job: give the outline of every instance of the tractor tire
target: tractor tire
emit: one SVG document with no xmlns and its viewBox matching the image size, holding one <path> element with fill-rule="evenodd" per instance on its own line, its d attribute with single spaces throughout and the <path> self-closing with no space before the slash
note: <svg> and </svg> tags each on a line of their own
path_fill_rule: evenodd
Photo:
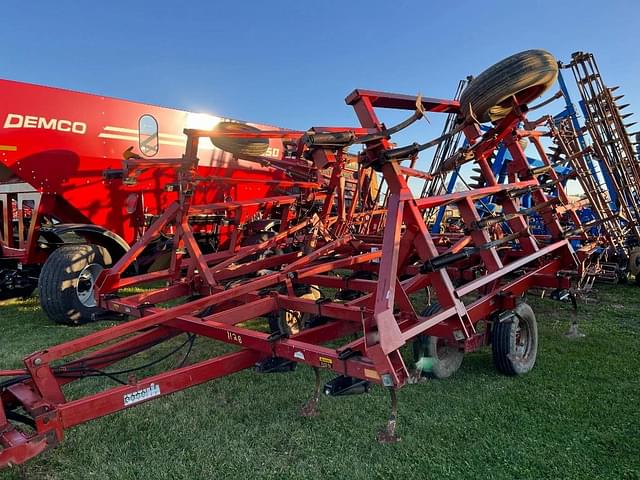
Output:
<svg viewBox="0 0 640 480">
<path fill-rule="evenodd" d="M 412 344 L 414 360 L 417 363 L 425 357 L 431 358 L 431 369 L 422 371 L 422 376 L 438 379 L 445 379 L 450 377 L 458 371 L 462 364 L 464 353 L 459 347 L 457 343 L 449 340 L 434 336 L 428 335 L 420 335 Z M 433 303 L 422 312 L 421 316 L 430 316 L 438 312 L 441 308 L 438 303 Z"/>
<path fill-rule="evenodd" d="M 558 74 L 558 64 L 556 59 L 549 53 L 543 50 L 527 50 L 508 57 L 485 70 L 471 81 L 461 95 L 460 102 L 460 107 L 464 117 L 469 117 L 472 112 L 476 119 L 482 123 L 490 122 L 495 123 L 507 116 L 513 108 L 511 97 L 515 96 L 519 106 L 525 105 L 539 97 L 556 82 Z"/>
<path fill-rule="evenodd" d="M 94 283 L 101 271 L 112 263 L 111 255 L 105 248 L 97 245 L 67 245 L 59 248 L 50 255 L 42 268 L 38 284 L 41 305 L 43 310 L 49 318 L 56 323 L 70 325 L 78 325 L 92 320 L 94 315 L 103 312 L 97 307 L 93 292 Z"/>
<path fill-rule="evenodd" d="M 492 330 L 492 348 L 493 360 L 497 370 L 506 375 L 513 376 L 520 375 L 528 372 L 534 367 L 537 355 L 538 345 L 538 332 L 535 314 L 529 305 L 521 302 L 513 311 L 514 315 L 512 320 L 494 324 Z"/>
<path fill-rule="evenodd" d="M 230 153 L 238 157 L 256 157 L 263 156 L 269 147 L 269 140 L 264 138 L 249 139 L 237 138 L 228 138 L 215 136 L 215 133 L 257 133 L 261 131 L 254 127 L 244 124 L 232 122 L 220 122 L 213 130 L 214 134 L 210 138 L 213 145 L 222 150 Z"/>
</svg>

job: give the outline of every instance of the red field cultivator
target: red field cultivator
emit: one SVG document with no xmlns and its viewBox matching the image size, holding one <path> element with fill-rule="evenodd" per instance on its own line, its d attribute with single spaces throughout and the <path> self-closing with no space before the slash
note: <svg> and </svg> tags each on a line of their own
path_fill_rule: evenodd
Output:
<svg viewBox="0 0 640 480">
<path fill-rule="evenodd" d="M 325 385 L 325 392 L 334 395 L 366 390 L 370 384 L 380 384 L 391 392 L 392 413 L 378 440 L 396 442 L 397 389 L 420 380 L 427 370 L 443 378 L 457 370 L 464 354 L 490 344 L 497 369 L 508 376 L 526 373 L 535 365 L 538 338 L 535 314 L 522 298 L 527 289 L 538 287 L 553 289 L 557 298 L 566 298 L 583 255 L 572 248 L 570 238 L 588 239 L 539 138 L 550 133 L 526 119 L 527 104 L 541 95 L 557 76 L 557 62 L 546 52 L 528 50 L 495 65 L 468 84 L 460 102 L 355 89 L 345 100 L 354 110 L 361 126 L 352 128 L 315 128 L 305 132 L 243 129 L 186 130 L 186 150 L 182 157 L 154 162 L 172 168 L 177 197 L 113 266 L 96 274 L 94 300 L 105 310 L 134 317 L 129 321 L 28 356 L 23 370 L 0 372 L 8 379 L 1 384 L 0 437 L 0 465 L 19 464 L 60 442 L 65 428 L 256 365 L 260 372 L 284 371 L 299 363 L 311 366 L 315 373 L 315 391 L 300 413 L 315 416 L 321 390 L 319 368 L 330 369 L 339 376 Z M 208 186 L 212 179 L 198 171 L 200 145 L 203 138 L 237 155 L 260 159 L 266 147 L 264 139 L 279 139 L 289 146 L 279 160 L 297 165 L 308 162 L 316 172 L 327 172 L 327 183 L 297 178 L 285 186 L 289 192 L 245 200 L 193 203 L 195 192 Z M 443 162 L 442 169 L 473 161 L 480 170 L 485 187 L 451 194 L 417 197 L 407 185 L 409 177 L 430 182 L 432 175 L 413 168 L 418 153 L 439 144 L 461 131 L 468 144 Z M 232 345 L 236 351 L 139 378 L 135 368 L 112 370 L 113 365 L 185 333 L 190 347 L 198 336 Z M 435 112 L 455 116 L 454 130 L 435 140 L 394 148 L 391 136 Z M 140 275 L 129 271 L 135 259 L 159 236 L 170 233 L 173 241 L 166 267 Z M 430 235 L 424 213 L 445 204 L 457 207 L 465 227 L 461 233 Z M 211 253 L 203 252 L 194 235 L 203 224 L 233 226 L 224 246 Z M 91 376 L 107 376 L 121 384 L 78 399 L 68 399 L 64 387 Z M 502 142 L 511 154 L 507 183 L 499 184 L 491 169 L 490 158 Z M 276 230 L 251 242 L 242 242 L 243 222 L 277 222 Z M 361 147 L 353 187 L 345 187 L 346 148 Z M 387 128 L 378 116 L 382 109 L 408 110 L 413 113 L 400 124 Z M 545 166 L 532 169 L 522 149 L 521 139 L 532 140 Z M 527 216 L 533 210 L 542 218 L 549 235 L 535 237 L 530 231 Z M 133 157 L 125 162 L 124 178 L 144 167 L 144 161 Z M 531 194 L 535 206 L 524 212 L 519 200 Z M 127 287 L 148 285 L 142 293 L 127 294 Z M 489 122 L 493 125 L 483 132 L 478 122 Z M 413 359 L 405 348 L 412 345 Z"/>
</svg>

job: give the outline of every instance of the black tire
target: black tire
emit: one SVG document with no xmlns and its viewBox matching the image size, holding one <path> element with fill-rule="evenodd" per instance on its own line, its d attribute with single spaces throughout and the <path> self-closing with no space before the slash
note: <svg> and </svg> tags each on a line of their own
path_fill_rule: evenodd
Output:
<svg viewBox="0 0 640 480">
<path fill-rule="evenodd" d="M 268 317 L 269 328 L 271 333 L 280 333 L 289 336 L 297 334 L 302 330 L 325 323 L 327 319 L 310 313 L 294 311 L 282 309 L 278 312 L 271 313 Z M 314 286 L 309 286 L 300 284 L 294 287 L 296 296 L 302 299 L 312 300 L 316 301 L 321 298 L 322 294 L 318 288 Z"/>
<path fill-rule="evenodd" d="M 252 139 L 230 138 L 211 136 L 211 140 L 214 146 L 224 151 L 231 153 L 235 156 L 242 157 L 244 156 L 257 157 L 264 155 L 269 145 L 269 139 Z M 220 122 L 213 130 L 213 132 L 236 133 L 256 133 L 261 131 L 257 128 L 244 124 L 232 122 Z"/>
<path fill-rule="evenodd" d="M 464 357 L 464 353 L 459 347 L 458 343 L 445 339 L 434 336 L 426 335 L 420 335 L 414 341 L 412 345 L 414 360 L 417 364 L 423 357 L 428 357 L 432 359 L 432 365 L 430 370 L 423 370 L 422 375 L 429 378 L 442 379 L 449 378 L 460 369 Z M 438 312 L 441 308 L 438 303 L 433 303 L 422 312 L 421 316 L 430 316 Z"/>
<path fill-rule="evenodd" d="M 515 95 L 518 104 L 522 106 L 538 98 L 556 81 L 558 74 L 558 62 L 550 53 L 543 50 L 528 50 L 513 55 L 497 63 L 481 73 L 471 81 L 461 95 L 460 104 L 462 113 L 466 118 L 471 113 L 470 106 L 477 120 L 482 123 L 489 122 L 496 122 L 508 115 L 512 109 L 511 97 Z"/>
<path fill-rule="evenodd" d="M 67 245 L 59 248 L 50 255 L 42 268 L 38 284 L 41 305 L 43 310 L 50 319 L 57 323 L 71 325 L 78 325 L 92 320 L 94 314 L 103 312 L 91 300 L 92 284 L 88 277 L 93 277 L 103 268 L 112 264 L 111 256 L 105 248 L 97 245 Z"/>
<path fill-rule="evenodd" d="M 522 303 L 513 310 L 514 315 L 511 320 L 499 323 L 494 323 L 492 330 L 492 346 L 493 360 L 497 370 L 506 375 L 513 376 L 527 373 L 534 367 L 537 355 L 538 345 L 538 332 L 535 314 L 527 303 Z"/>
<path fill-rule="evenodd" d="M 630 274 L 634 275 L 636 284 L 640 286 L 640 247 L 636 247 L 631 250 L 629 257 L 629 261 L 628 259 L 627 269 Z"/>
</svg>

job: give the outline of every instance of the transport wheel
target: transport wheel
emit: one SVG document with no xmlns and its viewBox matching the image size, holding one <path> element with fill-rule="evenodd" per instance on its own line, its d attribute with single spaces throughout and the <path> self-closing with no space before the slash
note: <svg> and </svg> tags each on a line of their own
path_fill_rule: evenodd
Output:
<svg viewBox="0 0 640 480">
<path fill-rule="evenodd" d="M 255 157 L 264 155 L 269 147 L 269 139 L 257 139 L 230 138 L 216 137 L 214 133 L 257 133 L 261 131 L 254 127 L 244 124 L 232 122 L 221 122 L 213 129 L 214 135 L 210 137 L 213 145 L 222 150 L 231 153 L 235 156 L 251 156 Z"/>
<path fill-rule="evenodd" d="M 512 376 L 519 375 L 529 372 L 535 364 L 538 346 L 538 332 L 535 314 L 529 305 L 521 302 L 513 311 L 514 315 L 511 320 L 499 323 L 494 323 L 492 331 L 492 349 L 494 364 L 501 373 Z"/>
<path fill-rule="evenodd" d="M 76 325 L 92 320 L 92 316 L 103 311 L 98 308 L 93 294 L 95 283 L 98 276 L 105 266 L 110 266 L 112 262 L 109 252 L 103 247 L 96 245 L 67 245 L 59 248 L 52 253 L 43 266 L 38 282 L 41 306 L 48 317 L 56 323 L 72 325 Z"/>
<path fill-rule="evenodd" d="M 629 259 L 627 268 L 630 274 L 634 275 L 636 284 L 640 286 L 640 247 L 636 247 L 631 250 L 629 255 Z"/>
<path fill-rule="evenodd" d="M 528 50 L 513 55 L 493 65 L 473 79 L 462 93 L 460 103 L 462 113 L 466 118 L 470 113 L 470 105 L 477 120 L 483 123 L 490 121 L 494 123 L 507 116 L 512 109 L 512 96 L 516 96 L 517 102 L 521 107 L 541 96 L 556 81 L 558 74 L 558 64 L 556 59 L 549 53 L 543 50 Z"/>
<path fill-rule="evenodd" d="M 450 377 L 460 368 L 464 357 L 464 353 L 459 347 L 458 342 L 448 339 L 427 335 L 420 335 L 414 341 L 412 345 L 414 360 L 416 364 L 420 363 L 425 366 L 422 369 L 422 375 L 430 378 L 443 379 Z M 439 303 L 433 303 L 422 312 L 421 316 L 430 316 L 436 313 L 441 309 Z"/>
</svg>

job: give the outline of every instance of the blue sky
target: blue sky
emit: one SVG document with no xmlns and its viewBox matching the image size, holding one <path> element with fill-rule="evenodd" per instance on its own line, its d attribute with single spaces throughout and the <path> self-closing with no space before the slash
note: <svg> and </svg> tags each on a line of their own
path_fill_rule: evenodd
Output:
<svg viewBox="0 0 640 480">
<path fill-rule="evenodd" d="M 342 99 L 355 87 L 446 97 L 452 95 L 459 79 L 478 72 L 509 54 L 529 48 L 544 48 L 566 61 L 574 50 L 594 51 L 608 85 L 620 84 L 631 105 L 640 108 L 639 2 L 630 0 L 531 1 L 350 1 L 255 1 L 215 2 L 124 1 L 84 2 L 60 0 L 3 2 L 3 25 L 0 31 L 1 48 L 0 77 L 60 87 L 298 129 L 319 125 L 354 125 L 353 113 Z"/>
</svg>

